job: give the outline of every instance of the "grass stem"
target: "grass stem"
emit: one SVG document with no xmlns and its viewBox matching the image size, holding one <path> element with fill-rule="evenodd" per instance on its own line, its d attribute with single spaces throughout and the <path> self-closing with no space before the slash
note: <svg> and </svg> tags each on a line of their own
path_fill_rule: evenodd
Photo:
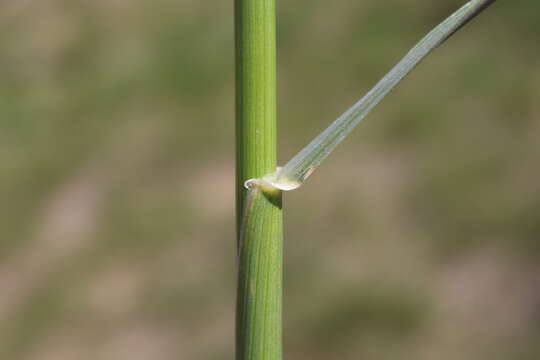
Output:
<svg viewBox="0 0 540 360">
<path fill-rule="evenodd" d="M 245 188 L 243 183 L 248 179 L 257 178 L 276 170 L 276 33 L 275 0 L 235 0 L 236 89 L 236 143 L 237 165 L 236 179 L 237 199 L 238 267 L 237 316 L 236 323 L 236 360 L 280 360 L 282 355 L 281 324 L 282 280 L 282 226 L 281 191 L 275 189 L 268 191 L 257 187 Z"/>
</svg>

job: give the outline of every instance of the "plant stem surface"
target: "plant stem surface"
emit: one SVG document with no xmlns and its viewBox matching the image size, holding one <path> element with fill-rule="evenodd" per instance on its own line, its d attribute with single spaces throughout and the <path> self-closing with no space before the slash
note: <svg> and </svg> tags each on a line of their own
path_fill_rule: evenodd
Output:
<svg viewBox="0 0 540 360">
<path fill-rule="evenodd" d="M 248 190 L 243 186 L 246 180 L 261 177 L 276 170 L 276 35 L 275 0 L 235 0 L 236 89 L 236 171 L 238 262 L 238 281 L 236 331 L 236 360 L 280 360 L 282 356 L 281 324 L 282 282 L 282 226 L 281 191 L 254 187 Z"/>
</svg>

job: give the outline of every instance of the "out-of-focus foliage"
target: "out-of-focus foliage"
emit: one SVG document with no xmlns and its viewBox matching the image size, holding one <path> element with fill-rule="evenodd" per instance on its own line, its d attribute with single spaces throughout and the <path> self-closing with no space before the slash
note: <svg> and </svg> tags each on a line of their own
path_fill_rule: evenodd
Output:
<svg viewBox="0 0 540 360">
<path fill-rule="evenodd" d="M 105 1 L 23 0 L 0 3 L 0 358 L 16 360 L 109 359 L 233 359 L 235 259 L 233 187 L 233 67 L 232 2 L 114 0 Z M 540 355 L 540 121 L 540 47 L 540 6 L 535 0 L 499 2 L 426 60 L 353 134 L 300 190 L 285 195 L 285 353 L 289 359 L 537 359 Z M 373 85 L 421 36 L 463 2 L 459 1 L 342 1 L 303 0 L 279 3 L 279 126 L 282 163 Z"/>
</svg>

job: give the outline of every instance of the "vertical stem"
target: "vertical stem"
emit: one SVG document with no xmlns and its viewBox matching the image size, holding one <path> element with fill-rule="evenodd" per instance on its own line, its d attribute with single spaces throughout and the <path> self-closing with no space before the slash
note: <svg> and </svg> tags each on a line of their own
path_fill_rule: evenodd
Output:
<svg viewBox="0 0 540 360">
<path fill-rule="evenodd" d="M 276 170 L 276 51 L 275 28 L 275 0 L 235 0 L 236 52 L 236 117 L 237 167 L 238 213 L 240 217 L 245 195 L 244 181 L 251 178 L 258 178 Z"/>
<path fill-rule="evenodd" d="M 247 179 L 259 178 L 276 170 L 276 39 L 275 0 L 235 0 L 236 86 L 236 138 L 237 168 L 236 172 L 238 259 L 238 284 L 236 330 L 236 360 L 280 360 L 282 355 L 281 334 L 282 262 L 282 227 L 281 192 L 256 189 L 246 190 L 243 185 Z"/>
</svg>

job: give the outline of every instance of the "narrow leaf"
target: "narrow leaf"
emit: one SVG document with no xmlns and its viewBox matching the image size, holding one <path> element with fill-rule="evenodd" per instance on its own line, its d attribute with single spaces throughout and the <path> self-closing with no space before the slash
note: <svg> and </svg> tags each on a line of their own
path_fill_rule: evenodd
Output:
<svg viewBox="0 0 540 360">
<path fill-rule="evenodd" d="M 434 49 L 441 44 L 496 0 L 471 0 L 431 31 L 403 57 L 401 61 L 386 75 L 360 100 L 344 113 L 294 157 L 283 168 L 278 168 L 276 172 L 259 179 L 248 180 L 246 186 L 257 185 L 264 187 L 273 187 L 283 190 L 291 190 L 299 187 L 306 179 L 320 164 L 369 112 L 425 57 Z"/>
</svg>

